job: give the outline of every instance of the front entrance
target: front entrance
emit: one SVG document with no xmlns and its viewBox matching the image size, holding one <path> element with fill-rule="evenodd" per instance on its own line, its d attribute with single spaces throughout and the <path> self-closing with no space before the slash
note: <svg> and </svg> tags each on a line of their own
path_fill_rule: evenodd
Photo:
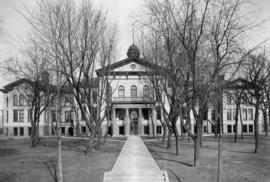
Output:
<svg viewBox="0 0 270 182">
<path fill-rule="evenodd" d="M 138 110 L 136 109 L 132 110 L 131 109 L 130 116 L 130 135 L 138 135 Z"/>
</svg>

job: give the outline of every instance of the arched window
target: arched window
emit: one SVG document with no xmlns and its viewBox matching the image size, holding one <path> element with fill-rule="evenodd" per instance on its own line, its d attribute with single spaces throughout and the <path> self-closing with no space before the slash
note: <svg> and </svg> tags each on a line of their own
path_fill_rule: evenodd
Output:
<svg viewBox="0 0 270 182">
<path fill-rule="evenodd" d="M 22 106 L 24 105 L 24 98 L 22 94 L 20 94 L 19 99 L 19 105 Z"/>
<path fill-rule="evenodd" d="M 134 84 L 132 87 L 131 85 L 131 97 L 137 97 L 137 88 Z"/>
<path fill-rule="evenodd" d="M 15 93 L 15 95 L 13 95 L 13 106 L 18 106 L 18 97 Z"/>
<path fill-rule="evenodd" d="M 118 91 L 118 97 L 124 97 L 125 95 L 125 90 L 124 86 L 119 86 Z"/>
<path fill-rule="evenodd" d="M 145 97 L 149 97 L 150 95 L 149 90 L 149 86 L 145 85 L 143 88 L 143 96 Z"/>
</svg>

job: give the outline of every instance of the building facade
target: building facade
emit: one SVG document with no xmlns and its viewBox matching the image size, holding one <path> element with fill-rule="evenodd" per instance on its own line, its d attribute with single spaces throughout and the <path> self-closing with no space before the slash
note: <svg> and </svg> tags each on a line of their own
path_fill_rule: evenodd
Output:
<svg viewBox="0 0 270 182">
<path fill-rule="evenodd" d="M 163 69 L 140 58 L 140 53 L 136 45 L 132 44 L 129 48 L 127 54 L 127 58 L 112 64 L 104 68 L 96 70 L 97 76 L 97 80 L 104 76 L 108 77 L 111 93 L 111 100 L 112 108 L 108 117 L 109 122 L 105 120 L 101 127 L 104 135 L 107 123 L 109 123 L 109 134 L 113 136 L 140 135 L 162 135 L 164 131 L 162 125 L 163 120 L 162 115 L 161 103 L 164 103 L 166 108 L 168 108 L 165 97 L 162 93 L 162 89 L 160 86 L 159 91 L 162 97 L 157 97 L 153 91 L 151 83 L 149 79 L 149 72 L 161 69 Z M 23 79 L 10 83 L 2 88 L 4 103 L 2 110 L 3 114 L 3 130 L 5 135 L 10 136 L 30 136 L 31 132 L 31 124 L 29 118 L 29 107 L 24 100 L 21 90 L 27 86 L 27 82 Z M 61 128 L 62 134 L 68 136 L 89 135 L 89 132 L 78 108 L 73 104 L 75 100 L 70 93 L 62 94 L 61 115 Z M 222 92 L 223 128 L 223 133 L 228 134 L 234 134 L 235 124 L 234 120 L 236 111 L 236 106 L 230 94 L 231 90 L 227 89 Z M 39 129 L 40 136 L 53 135 L 54 131 L 53 127 L 56 122 L 56 105 L 53 101 L 48 108 L 41 114 Z M 247 104 L 241 104 L 241 114 L 243 125 L 241 125 L 240 118 L 238 124 L 238 133 L 253 134 L 254 130 L 254 115 L 255 111 L 254 107 Z M 207 111 L 203 125 L 203 133 L 210 134 L 215 132 L 213 124 L 216 119 L 216 115 L 214 110 L 210 103 Z M 264 133 L 262 114 L 260 114 L 259 123 L 259 132 Z M 190 114 L 192 122 L 192 132 L 194 132 L 194 119 L 191 112 Z M 181 133 L 180 124 L 178 120 L 177 125 L 180 134 Z"/>
</svg>

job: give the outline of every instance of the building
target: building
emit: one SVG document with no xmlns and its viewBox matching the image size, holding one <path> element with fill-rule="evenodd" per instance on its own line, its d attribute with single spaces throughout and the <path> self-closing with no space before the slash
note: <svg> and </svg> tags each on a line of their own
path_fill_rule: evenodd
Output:
<svg viewBox="0 0 270 182">
<path fill-rule="evenodd" d="M 140 58 L 140 52 L 136 45 L 129 46 L 126 59 L 116 62 L 104 68 L 96 70 L 97 76 L 97 83 L 93 86 L 98 87 L 98 81 L 100 77 L 105 76 L 109 77 L 110 88 L 112 95 L 111 97 L 112 109 L 108 118 L 110 125 L 109 130 L 109 134 L 114 136 L 129 135 L 152 135 L 153 131 L 157 135 L 162 135 L 164 131 L 162 125 L 162 114 L 161 103 L 166 103 L 165 97 L 162 93 L 162 88 L 160 88 L 161 98 L 156 97 L 151 85 L 148 74 L 155 71 L 163 68 L 148 62 Z M 4 94 L 4 106 L 3 111 L 4 117 L 4 124 L 3 129 L 5 135 L 10 136 L 29 136 L 31 132 L 31 125 L 29 121 L 29 107 L 25 104 L 21 95 L 21 90 L 29 85 L 29 80 L 21 79 L 6 85 L 2 91 Z M 90 134 L 78 109 L 73 103 L 75 102 L 70 92 L 66 91 L 62 96 L 61 129 L 63 135 L 74 136 L 78 133 L 85 135 Z M 226 134 L 234 134 L 234 127 L 235 105 L 231 97 L 232 88 L 225 88 L 222 93 L 223 123 L 223 132 Z M 54 135 L 53 129 L 56 119 L 56 106 L 54 101 L 45 111 L 41 116 L 40 121 L 40 136 Z M 254 132 L 253 119 L 254 121 L 254 107 L 247 104 L 241 104 L 241 109 L 243 124 L 243 128 L 239 120 L 238 133 L 251 134 Z M 214 133 L 215 129 L 212 124 L 216 119 L 216 115 L 213 107 L 209 103 L 208 110 L 205 114 L 203 129 L 204 133 Z M 263 129 L 262 115 L 260 113 L 259 126 L 259 132 L 262 133 Z M 107 122 L 104 121 L 102 128 L 104 134 Z M 180 121 L 177 125 L 180 133 Z M 192 121 L 192 125 L 195 124 L 191 116 Z M 194 131 L 193 125 L 192 130 Z"/>
</svg>

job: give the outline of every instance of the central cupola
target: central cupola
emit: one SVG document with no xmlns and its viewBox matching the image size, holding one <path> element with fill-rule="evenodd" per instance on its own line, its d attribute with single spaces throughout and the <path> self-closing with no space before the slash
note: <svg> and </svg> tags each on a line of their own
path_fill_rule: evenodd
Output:
<svg viewBox="0 0 270 182">
<path fill-rule="evenodd" d="M 140 57 L 140 53 L 138 47 L 134 44 L 132 44 L 129 48 L 127 54 L 128 58 L 139 58 Z"/>
</svg>

